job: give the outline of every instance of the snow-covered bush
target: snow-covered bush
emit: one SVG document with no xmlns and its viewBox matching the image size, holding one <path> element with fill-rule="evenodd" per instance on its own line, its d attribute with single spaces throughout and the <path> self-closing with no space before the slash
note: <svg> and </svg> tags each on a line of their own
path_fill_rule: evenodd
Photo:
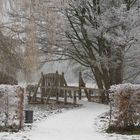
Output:
<svg viewBox="0 0 140 140">
<path fill-rule="evenodd" d="M 136 127 L 140 125 L 140 85 L 126 84 L 119 84 L 121 85 L 117 85 L 111 86 L 110 91 L 111 109 L 111 125 L 115 126 L 117 128 L 132 128 Z"/>
<path fill-rule="evenodd" d="M 22 128 L 23 122 L 23 110 L 24 94 L 24 90 L 19 86 L 4 85 L 0 85 L 0 131 L 2 131 L 6 129 L 17 129 L 15 130 Z"/>
<path fill-rule="evenodd" d="M 18 82 L 15 78 L 10 75 L 8 75 L 4 72 L 0 71 L 0 84 L 4 84 L 17 85 L 18 83 Z M 0 67 L 1 69 L 1 64 Z"/>
</svg>

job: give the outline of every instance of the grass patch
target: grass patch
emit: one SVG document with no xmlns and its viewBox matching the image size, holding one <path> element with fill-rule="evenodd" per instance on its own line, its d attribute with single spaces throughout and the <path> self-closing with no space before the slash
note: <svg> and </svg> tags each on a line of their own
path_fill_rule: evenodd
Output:
<svg viewBox="0 0 140 140">
<path fill-rule="evenodd" d="M 140 135 L 140 126 L 134 127 L 130 127 L 122 128 L 114 126 L 109 126 L 109 128 L 105 131 L 108 133 L 114 133 L 121 134 L 126 135 L 124 134 L 129 135 Z"/>
<path fill-rule="evenodd" d="M 17 125 L 13 125 L 11 126 L 0 126 L 0 132 L 18 132 L 19 131 L 19 127 Z"/>
</svg>

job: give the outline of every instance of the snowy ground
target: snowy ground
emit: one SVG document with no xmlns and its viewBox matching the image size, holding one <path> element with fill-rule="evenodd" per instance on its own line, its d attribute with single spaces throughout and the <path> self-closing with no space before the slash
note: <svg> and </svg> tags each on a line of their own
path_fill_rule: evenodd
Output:
<svg viewBox="0 0 140 140">
<path fill-rule="evenodd" d="M 46 111 L 46 113 L 44 110 L 43 116 L 44 114 L 46 115 L 42 118 L 41 117 L 42 115 L 38 118 L 41 118 L 41 119 L 34 122 L 32 128 L 30 127 L 26 127 L 25 131 L 24 131 L 17 133 L 0 133 L 0 140 L 79 140 L 92 140 L 96 139 L 101 140 L 140 140 L 140 136 L 129 136 L 113 134 L 106 134 L 103 129 L 106 123 L 103 118 L 102 120 L 101 114 L 108 111 L 108 106 L 94 103 L 90 103 L 85 101 L 82 101 L 83 106 L 78 108 L 66 110 L 54 110 L 50 112 Z M 37 117 L 40 113 L 39 112 L 38 115 L 36 114 Z"/>
</svg>

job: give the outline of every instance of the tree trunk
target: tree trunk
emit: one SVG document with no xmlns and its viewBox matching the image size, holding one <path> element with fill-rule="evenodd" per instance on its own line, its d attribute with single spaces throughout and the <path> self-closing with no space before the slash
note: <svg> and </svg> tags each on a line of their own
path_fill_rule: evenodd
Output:
<svg viewBox="0 0 140 140">
<path fill-rule="evenodd" d="M 103 91 L 104 91 L 105 86 L 104 85 L 104 80 L 101 73 L 97 67 L 95 68 L 96 67 L 92 68 L 91 69 L 93 74 L 95 78 L 98 88 L 102 90 Z M 100 95 L 101 93 L 101 101 L 102 103 L 106 103 L 107 99 L 105 93 L 106 92 L 101 92 Z"/>
</svg>

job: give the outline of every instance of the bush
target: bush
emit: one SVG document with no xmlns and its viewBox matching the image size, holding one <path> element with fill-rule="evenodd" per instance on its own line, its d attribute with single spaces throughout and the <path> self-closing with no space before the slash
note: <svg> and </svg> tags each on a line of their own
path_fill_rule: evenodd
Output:
<svg viewBox="0 0 140 140">
<path fill-rule="evenodd" d="M 22 128 L 23 124 L 23 111 L 24 95 L 24 91 L 21 87 L 17 86 L 5 85 L 0 85 L 0 131 L 8 129 L 9 130 L 10 128 L 14 128 L 18 129 Z"/>
<path fill-rule="evenodd" d="M 117 85 L 111 86 L 110 93 L 109 92 L 111 108 L 110 124 L 110 129 L 112 126 L 117 130 L 121 130 L 130 129 L 135 129 L 135 128 L 140 126 L 140 85 L 124 84 L 119 84 L 121 85 Z"/>
<path fill-rule="evenodd" d="M 1 71 L 0 72 L 0 84 L 4 84 L 17 85 L 18 83 L 18 81 L 13 77 L 9 75 L 8 75 L 5 73 Z"/>
<path fill-rule="evenodd" d="M 113 132 L 121 134 L 134 135 L 140 135 L 140 127 L 133 127 L 121 128 L 123 127 L 120 128 L 112 125 L 110 126 L 109 127 L 106 132 L 109 133 L 115 133 Z"/>
</svg>

